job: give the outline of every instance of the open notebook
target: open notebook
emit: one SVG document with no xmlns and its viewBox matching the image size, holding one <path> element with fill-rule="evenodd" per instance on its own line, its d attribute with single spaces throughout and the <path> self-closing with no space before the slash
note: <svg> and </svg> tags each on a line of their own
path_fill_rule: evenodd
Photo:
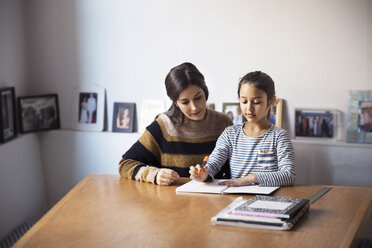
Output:
<svg viewBox="0 0 372 248">
<path fill-rule="evenodd" d="M 226 179 L 219 179 L 212 182 L 198 182 L 193 180 L 189 182 L 184 184 L 181 186 L 176 188 L 176 193 L 204 193 L 227 194 L 270 194 L 280 187 L 263 187 L 256 185 L 243 186 L 235 187 L 230 187 L 222 185 L 218 185 L 218 183 Z"/>
</svg>

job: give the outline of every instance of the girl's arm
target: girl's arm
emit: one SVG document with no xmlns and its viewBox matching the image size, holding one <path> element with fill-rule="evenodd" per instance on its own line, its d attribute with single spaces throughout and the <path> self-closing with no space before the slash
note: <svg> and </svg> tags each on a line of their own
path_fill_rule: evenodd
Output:
<svg viewBox="0 0 372 248">
<path fill-rule="evenodd" d="M 208 174 L 214 178 L 214 177 L 221 169 L 229 157 L 231 153 L 231 147 L 230 140 L 227 133 L 227 129 L 225 129 L 218 139 L 215 147 L 211 154 L 210 153 L 209 159 L 207 164 L 208 168 Z"/>
</svg>

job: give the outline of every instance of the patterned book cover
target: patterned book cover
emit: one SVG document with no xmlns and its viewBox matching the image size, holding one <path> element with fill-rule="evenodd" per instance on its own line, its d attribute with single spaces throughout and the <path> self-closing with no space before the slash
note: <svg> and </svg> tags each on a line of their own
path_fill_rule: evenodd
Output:
<svg viewBox="0 0 372 248">
<path fill-rule="evenodd" d="M 308 203 L 298 210 L 296 214 L 291 218 L 267 217 L 263 216 L 259 217 L 249 217 L 247 218 L 240 215 L 235 215 L 229 214 L 230 212 L 248 201 L 243 199 L 242 197 L 238 197 L 230 204 L 215 216 L 211 218 L 212 223 L 216 225 L 222 225 L 242 227 L 253 228 L 265 229 L 280 230 L 289 230 L 309 211 L 310 207 Z"/>
<path fill-rule="evenodd" d="M 267 216 L 283 218 L 290 218 L 294 216 L 301 208 L 309 202 L 309 199 L 291 198 L 273 196 L 269 196 L 257 195 L 252 198 L 248 200 L 244 201 L 229 212 L 228 214 L 235 215 L 252 215 Z"/>
</svg>

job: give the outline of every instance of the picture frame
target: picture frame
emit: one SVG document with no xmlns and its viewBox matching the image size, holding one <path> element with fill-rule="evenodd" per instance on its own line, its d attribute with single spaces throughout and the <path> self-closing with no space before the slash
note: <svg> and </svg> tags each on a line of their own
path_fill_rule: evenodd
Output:
<svg viewBox="0 0 372 248">
<path fill-rule="evenodd" d="M 277 98 L 276 101 L 275 105 L 270 109 L 271 113 L 269 121 L 271 123 L 277 127 L 280 128 L 282 128 L 282 117 L 283 103 L 283 99 L 281 98 Z"/>
<path fill-rule="evenodd" d="M 134 130 L 135 116 L 136 107 L 135 103 L 131 102 L 114 102 L 113 114 L 112 129 L 113 132 L 133 132 Z"/>
<path fill-rule="evenodd" d="M 16 137 L 17 136 L 16 115 L 16 108 L 15 91 L 15 87 L 3 87 L 5 88 L 0 88 L 0 95 L 1 99 L 0 104 L 0 143 L 3 143 L 12 139 Z"/>
<path fill-rule="evenodd" d="M 295 108 L 295 138 L 312 138 L 334 140 L 338 140 L 339 132 L 338 128 L 339 126 L 339 118 L 340 116 L 339 111 L 335 110 L 321 109 L 299 109 Z"/>
<path fill-rule="evenodd" d="M 74 130 L 88 131 L 103 131 L 104 127 L 104 122 L 105 100 L 105 88 L 97 84 L 91 84 L 89 85 L 85 85 L 75 88 L 74 92 L 73 101 L 72 122 L 72 126 Z"/>
<path fill-rule="evenodd" d="M 165 112 L 165 101 L 161 100 L 151 99 L 147 100 L 144 100 L 141 102 L 139 118 L 139 132 L 143 133 L 146 129 L 146 127 L 152 123 L 155 120 L 156 116 L 164 112 Z"/>
<path fill-rule="evenodd" d="M 20 123 L 20 129 L 21 133 L 25 133 L 43 131 L 55 129 L 60 129 L 60 121 L 58 99 L 58 94 L 45 94 L 47 95 L 23 96 L 18 98 L 19 117 Z"/>
<path fill-rule="evenodd" d="M 207 103 L 206 106 L 209 110 L 210 109 L 215 110 L 215 103 Z"/>
<path fill-rule="evenodd" d="M 225 102 L 223 103 L 222 104 L 222 112 L 228 115 L 235 125 L 240 124 L 242 124 L 245 120 L 244 116 L 242 114 L 239 102 Z"/>
<path fill-rule="evenodd" d="M 354 90 L 350 91 L 349 90 L 348 109 L 346 125 L 346 142 L 363 143 L 372 143 L 372 91 L 367 91 Z"/>
</svg>

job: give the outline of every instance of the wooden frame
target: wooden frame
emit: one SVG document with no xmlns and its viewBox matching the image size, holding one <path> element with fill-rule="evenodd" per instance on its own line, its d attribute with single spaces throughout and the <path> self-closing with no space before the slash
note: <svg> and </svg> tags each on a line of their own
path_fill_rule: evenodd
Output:
<svg viewBox="0 0 372 248">
<path fill-rule="evenodd" d="M 283 103 L 283 99 L 277 97 L 275 105 L 271 108 L 271 115 L 269 121 L 271 123 L 275 125 L 276 127 L 281 128 L 282 128 L 282 117 Z"/>
<path fill-rule="evenodd" d="M 372 143 L 372 91 L 359 91 L 355 90 L 349 92 L 349 98 L 347 120 L 346 127 L 347 131 L 346 138 L 347 142 L 366 143 Z"/>
<path fill-rule="evenodd" d="M 2 143 L 12 139 L 16 137 L 17 136 L 16 119 L 16 109 L 15 92 L 15 88 L 13 87 L 7 87 L 5 88 L 1 88 L 0 91 L 1 100 L 0 103 L 0 143 Z"/>
<path fill-rule="evenodd" d="M 19 116 L 20 124 L 21 133 L 34 132 L 55 129 L 60 129 L 60 122 L 58 102 L 58 98 L 57 94 L 47 94 L 49 95 L 26 96 L 22 97 L 18 97 Z"/>
<path fill-rule="evenodd" d="M 323 138 L 334 139 L 336 140 L 339 132 L 338 131 L 339 111 L 335 110 L 317 109 L 295 109 L 295 138 L 303 138 L 301 137 L 309 138 Z"/>
<path fill-rule="evenodd" d="M 114 132 L 133 132 L 134 128 L 135 110 L 135 103 L 121 102 L 115 102 L 114 105 L 113 115 L 112 130 Z"/>
<path fill-rule="evenodd" d="M 97 84 L 90 85 L 82 86 L 75 89 L 74 93 L 73 104 L 73 119 L 72 117 L 73 125 L 73 129 L 77 130 L 88 131 L 103 131 L 104 127 L 104 120 L 105 96 L 105 89 Z"/>
</svg>

